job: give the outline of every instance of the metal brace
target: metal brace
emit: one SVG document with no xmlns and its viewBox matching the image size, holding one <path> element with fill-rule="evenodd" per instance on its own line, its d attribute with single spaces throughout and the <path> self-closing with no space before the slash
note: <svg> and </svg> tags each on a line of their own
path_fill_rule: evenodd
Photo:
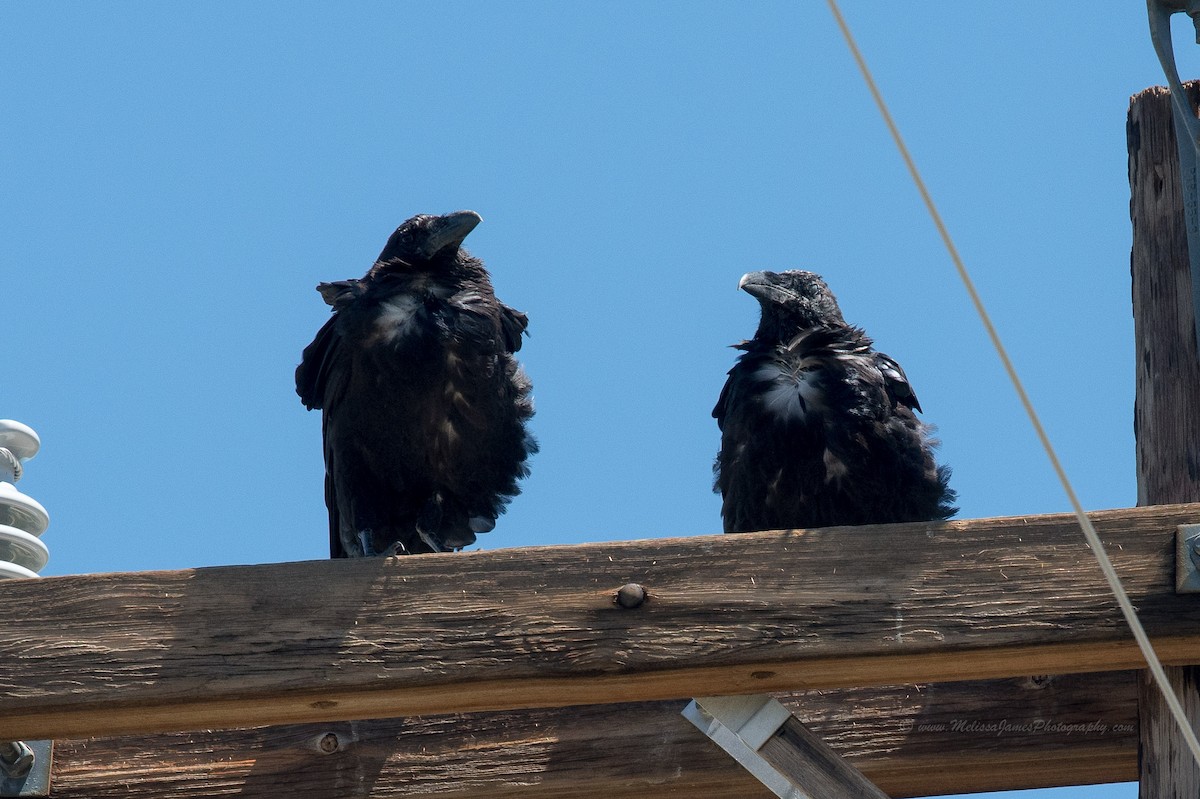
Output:
<svg viewBox="0 0 1200 799">
<path fill-rule="evenodd" d="M 0 797 L 49 797 L 51 767 L 53 754 L 53 740 L 28 741 L 0 742 Z"/>
<path fill-rule="evenodd" d="M 683 716 L 715 742 L 778 797 L 782 799 L 810 799 L 807 794 L 798 789 L 758 754 L 758 749 L 792 716 L 789 711 L 769 695 L 697 698 L 691 701 L 682 712 Z"/>
<path fill-rule="evenodd" d="M 1200 593 L 1200 524 L 1178 525 L 1176 536 L 1176 593 Z"/>
<path fill-rule="evenodd" d="M 683 710 L 683 715 L 780 799 L 887 799 L 886 795 L 792 715 L 789 710 L 769 695 L 761 695 L 696 698 Z"/>
<path fill-rule="evenodd" d="M 1200 0 L 1147 0 L 1151 39 L 1165 74 L 1172 98 L 1173 115 L 1181 170 L 1183 199 L 1192 285 L 1194 317 L 1200 323 L 1200 181 L 1197 172 L 1198 154 L 1200 150 L 1200 122 L 1191 108 L 1176 67 L 1171 36 L 1170 17 L 1176 12 L 1185 12 L 1191 17 L 1197 31 L 1197 43 L 1200 44 Z M 1200 351 L 1200 324 L 1194 325 L 1198 351 Z"/>
</svg>

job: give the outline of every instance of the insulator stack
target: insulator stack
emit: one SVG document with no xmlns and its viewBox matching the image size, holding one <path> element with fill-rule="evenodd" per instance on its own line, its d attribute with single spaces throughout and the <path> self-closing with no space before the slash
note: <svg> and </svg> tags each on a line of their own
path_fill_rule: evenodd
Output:
<svg viewBox="0 0 1200 799">
<path fill-rule="evenodd" d="M 40 448 L 40 439 L 34 430 L 21 423 L 10 420 L 0 420 L 0 578 L 35 577 L 48 561 L 48 550 L 40 538 L 50 524 L 48 514 L 40 503 L 17 490 L 15 483 L 20 480 L 26 462 L 34 457 Z"/>
</svg>

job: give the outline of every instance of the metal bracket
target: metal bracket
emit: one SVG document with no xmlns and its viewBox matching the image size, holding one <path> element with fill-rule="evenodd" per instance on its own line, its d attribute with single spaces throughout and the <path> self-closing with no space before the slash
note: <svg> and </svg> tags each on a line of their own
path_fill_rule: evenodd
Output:
<svg viewBox="0 0 1200 799">
<path fill-rule="evenodd" d="M 1200 524 L 1178 525 L 1176 535 L 1176 593 L 1200 593 Z"/>
<path fill-rule="evenodd" d="M 1194 317 L 1200 321 L 1200 177 L 1197 172 L 1200 149 L 1200 122 L 1192 109 L 1182 85 L 1176 66 L 1171 37 L 1170 17 L 1176 12 L 1185 12 L 1192 18 L 1197 30 L 1197 43 L 1200 43 L 1200 0 L 1147 0 L 1151 39 L 1170 88 L 1174 121 L 1181 172 L 1186 231 L 1191 271 Z M 1195 325 L 1198 351 L 1200 351 L 1200 324 Z"/>
<path fill-rule="evenodd" d="M 781 799 L 887 799 L 886 795 L 803 724 L 785 707 L 769 695 L 696 698 L 683 710 L 683 715 Z"/>
<path fill-rule="evenodd" d="M 782 799 L 810 799 L 757 753 L 759 749 L 792 716 L 789 711 L 769 695 L 712 697 L 694 699 L 682 710 L 682 715 L 703 732 L 776 795 Z"/>
<path fill-rule="evenodd" d="M 0 743 L 0 797 L 48 797 L 50 793 L 50 781 L 53 756 L 53 740 L 40 740 L 38 741 Z"/>
</svg>

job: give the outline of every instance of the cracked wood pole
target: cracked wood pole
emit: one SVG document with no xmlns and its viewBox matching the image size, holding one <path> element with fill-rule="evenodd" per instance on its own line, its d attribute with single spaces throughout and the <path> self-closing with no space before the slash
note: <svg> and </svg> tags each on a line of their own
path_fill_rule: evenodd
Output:
<svg viewBox="0 0 1200 799">
<path fill-rule="evenodd" d="M 1138 504 L 1144 506 L 1200 500 L 1200 357 L 1197 352 L 1190 272 L 1180 170 L 1169 91 L 1155 86 L 1132 97 L 1127 122 L 1133 239 L 1131 262 L 1133 311 L 1135 326 L 1136 381 L 1135 423 L 1137 462 Z M 1139 688 L 1141 756 L 1140 799 L 1200 796 L 1200 772 L 1149 672 L 1143 672 Z M 1167 667 L 1167 674 L 1195 729 L 1200 726 L 1200 666 Z M 1197 106 L 1198 83 L 1185 84 L 1193 110 Z M 1186 597 L 1200 606 L 1200 594 Z"/>
<path fill-rule="evenodd" d="M 1142 661 L 1072 516 L 1054 515 L 684 538 L 437 555 L 56 577 L 0 583 L 0 740 L 66 738 L 653 700 L 722 695 L 1120 670 L 1139 667 Z M 1200 504 L 1095 512 L 1095 524 L 1163 657 L 1171 664 L 1200 661 L 1200 603 L 1173 590 L 1175 525 L 1200 519 Z M 645 587 L 648 599 L 634 610 L 616 605 L 615 592 L 631 581 Z"/>
</svg>

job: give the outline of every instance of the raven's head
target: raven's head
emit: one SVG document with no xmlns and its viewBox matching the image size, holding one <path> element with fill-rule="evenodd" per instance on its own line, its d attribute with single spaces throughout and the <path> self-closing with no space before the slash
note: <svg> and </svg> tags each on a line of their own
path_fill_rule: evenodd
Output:
<svg viewBox="0 0 1200 799">
<path fill-rule="evenodd" d="M 434 285 L 457 286 L 472 280 L 486 279 L 486 272 L 481 261 L 471 256 L 461 245 L 466 236 L 483 220 L 475 211 L 460 211 L 444 215 L 418 215 L 407 220 L 394 231 L 363 281 L 387 292 L 431 289 Z"/>
<path fill-rule="evenodd" d="M 739 287 L 759 300 L 762 313 L 756 338 L 782 339 L 791 337 L 801 330 L 844 325 L 845 321 L 835 298 L 823 279 L 815 273 L 798 270 L 780 272 L 763 271 L 747 273 L 740 280 Z"/>
<path fill-rule="evenodd" d="M 460 211 L 440 216 L 422 214 L 411 218 L 399 226 L 390 237 L 376 261 L 380 263 L 398 260 L 414 265 L 444 258 L 454 258 L 467 235 L 482 221 L 480 215 L 472 211 Z"/>
</svg>

